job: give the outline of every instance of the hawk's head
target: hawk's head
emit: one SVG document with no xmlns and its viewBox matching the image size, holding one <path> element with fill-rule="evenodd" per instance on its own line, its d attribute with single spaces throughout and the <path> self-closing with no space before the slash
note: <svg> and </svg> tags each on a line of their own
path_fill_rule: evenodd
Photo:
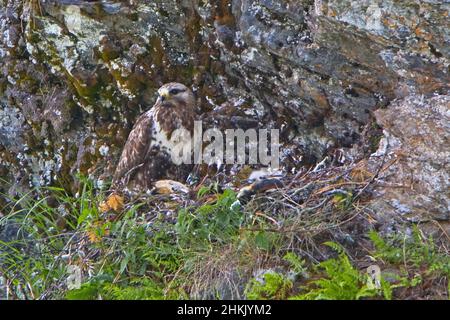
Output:
<svg viewBox="0 0 450 320">
<path fill-rule="evenodd" d="M 159 94 L 158 101 L 164 106 L 177 105 L 182 105 L 189 108 L 193 108 L 195 105 L 195 98 L 192 92 L 189 88 L 184 85 L 180 83 L 171 82 L 163 85 L 158 91 L 158 96 Z"/>
</svg>

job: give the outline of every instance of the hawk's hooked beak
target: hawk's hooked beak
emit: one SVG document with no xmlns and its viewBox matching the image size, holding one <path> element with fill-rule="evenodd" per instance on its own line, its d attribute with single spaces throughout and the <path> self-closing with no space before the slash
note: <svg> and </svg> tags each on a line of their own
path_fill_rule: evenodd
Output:
<svg viewBox="0 0 450 320">
<path fill-rule="evenodd" d="M 165 89 L 167 88 L 163 88 L 158 91 L 159 97 L 161 100 L 162 101 L 163 101 L 169 97 L 169 90 Z"/>
</svg>

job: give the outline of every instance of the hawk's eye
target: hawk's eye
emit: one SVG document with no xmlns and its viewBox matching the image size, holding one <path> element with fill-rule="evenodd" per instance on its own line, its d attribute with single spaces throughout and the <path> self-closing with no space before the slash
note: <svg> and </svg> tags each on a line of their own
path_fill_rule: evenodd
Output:
<svg viewBox="0 0 450 320">
<path fill-rule="evenodd" d="M 172 89 L 168 92 L 172 95 L 177 95 L 179 93 L 183 92 L 184 90 L 173 88 L 175 89 Z"/>
</svg>

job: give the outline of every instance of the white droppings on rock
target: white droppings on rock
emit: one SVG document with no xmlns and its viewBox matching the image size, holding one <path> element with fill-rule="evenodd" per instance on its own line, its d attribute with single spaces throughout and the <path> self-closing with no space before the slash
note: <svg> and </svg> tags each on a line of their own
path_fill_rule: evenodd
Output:
<svg viewBox="0 0 450 320">
<path fill-rule="evenodd" d="M 13 85 L 16 85 L 16 80 L 10 75 L 8 75 L 7 78 L 8 82 Z"/>
<path fill-rule="evenodd" d="M 109 151 L 109 146 L 105 145 L 103 145 L 99 147 L 99 152 L 101 156 L 106 157 L 108 155 Z"/>
</svg>

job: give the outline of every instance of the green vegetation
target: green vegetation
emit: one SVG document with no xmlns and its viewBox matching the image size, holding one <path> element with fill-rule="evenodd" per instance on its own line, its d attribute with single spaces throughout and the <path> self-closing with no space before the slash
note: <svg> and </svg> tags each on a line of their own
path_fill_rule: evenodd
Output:
<svg viewBox="0 0 450 320">
<path fill-rule="evenodd" d="M 425 275 L 431 275 L 435 273 L 445 275 L 450 278 L 450 258 L 448 254 L 439 251 L 432 238 L 425 238 L 421 233 L 418 227 L 414 225 L 412 232 L 412 237 L 409 239 L 399 236 L 394 236 L 387 240 L 383 239 L 375 232 L 371 232 L 369 236 L 376 248 L 374 257 L 388 262 L 392 264 L 401 265 L 403 271 L 406 272 L 410 269 L 421 269 L 425 270 Z"/>
<path fill-rule="evenodd" d="M 1 226 L 11 228 L 14 240 L 0 242 L 0 274 L 8 288 L 8 299 L 161 299 L 218 298 L 225 294 L 237 298 L 262 299 L 395 299 L 402 290 L 411 290 L 437 278 L 448 281 L 450 274 L 450 257 L 436 247 L 432 239 L 425 239 L 416 227 L 409 238 L 395 236 L 383 238 L 373 230 L 368 236 L 373 245 L 368 255 L 372 259 L 369 264 L 379 265 L 382 272 L 377 285 L 364 269 L 354 261 L 344 247 L 334 242 L 326 242 L 319 244 L 324 250 L 328 248 L 331 258 L 318 262 L 297 253 L 302 252 L 298 243 L 292 242 L 292 238 L 271 228 L 273 224 L 261 215 L 249 215 L 236 200 L 236 194 L 229 189 L 220 194 L 214 186 L 200 189 L 197 196 L 204 204 L 177 208 L 177 219 L 172 219 L 162 212 L 152 213 L 148 203 L 143 202 L 126 205 L 119 219 L 108 219 L 99 207 L 106 195 L 94 189 L 91 181 L 82 178 L 78 195 L 70 195 L 61 188 L 45 188 L 12 200 L 4 211 L 9 213 L 0 219 Z M 82 273 L 82 285 L 78 288 L 68 288 L 69 267 L 77 267 Z M 352 205 L 344 198 L 339 204 L 345 203 L 346 208 Z M 384 273 L 383 269 L 396 270 L 396 273 Z"/>
<path fill-rule="evenodd" d="M 315 279 L 305 281 L 307 285 L 298 287 L 299 294 L 291 295 L 293 285 L 291 280 L 281 273 L 271 272 L 264 275 L 264 282 L 252 278 L 247 289 L 247 297 L 254 299 L 285 298 L 300 300 L 351 300 L 365 298 L 383 298 L 389 300 L 393 298 L 394 288 L 413 288 L 420 285 L 425 277 L 443 277 L 449 279 L 450 258 L 448 254 L 440 252 L 431 238 L 424 239 L 418 228 L 414 227 L 411 239 L 402 239 L 402 246 L 396 246 L 401 239 L 397 236 L 392 236 L 386 241 L 373 231 L 368 234 L 376 249 L 371 253 L 382 262 L 385 261 L 398 269 L 398 274 L 381 273 L 378 286 L 376 286 L 373 279 L 369 277 L 368 273 L 357 270 L 350 261 L 343 247 L 333 242 L 324 243 L 339 253 L 338 257 L 326 260 L 312 267 Z M 304 273 L 303 266 L 291 258 L 291 268 Z M 386 278 L 391 278 L 390 282 Z"/>
<path fill-rule="evenodd" d="M 178 244 L 184 248 L 204 248 L 214 244 L 225 244 L 232 238 L 237 235 L 244 221 L 245 216 L 238 206 L 232 206 L 236 199 L 236 195 L 230 190 L 225 190 L 223 194 L 218 195 L 216 204 L 206 204 L 194 210 L 189 208 L 180 210 L 175 228 L 178 236 Z"/>
<path fill-rule="evenodd" d="M 265 299 L 284 299 L 288 298 L 289 292 L 291 291 L 293 284 L 291 280 L 279 273 L 270 271 L 263 275 L 263 279 L 259 280 L 255 279 L 251 279 L 247 286 L 246 295 L 248 299 L 256 300 Z"/>
<path fill-rule="evenodd" d="M 387 282 L 381 281 L 382 286 L 378 289 L 369 284 L 368 275 L 361 272 L 354 268 L 348 257 L 345 253 L 344 249 L 335 243 L 329 242 L 325 244 L 336 250 L 340 254 L 337 258 L 324 261 L 320 263 L 315 267 L 319 273 L 322 269 L 325 273 L 325 277 L 311 281 L 308 288 L 304 288 L 305 293 L 293 297 L 293 299 L 308 300 L 334 300 L 338 299 L 349 300 L 353 300 L 368 297 L 376 297 Z M 384 291 L 388 291 L 384 296 L 386 299 L 391 297 L 389 285 Z"/>
</svg>

